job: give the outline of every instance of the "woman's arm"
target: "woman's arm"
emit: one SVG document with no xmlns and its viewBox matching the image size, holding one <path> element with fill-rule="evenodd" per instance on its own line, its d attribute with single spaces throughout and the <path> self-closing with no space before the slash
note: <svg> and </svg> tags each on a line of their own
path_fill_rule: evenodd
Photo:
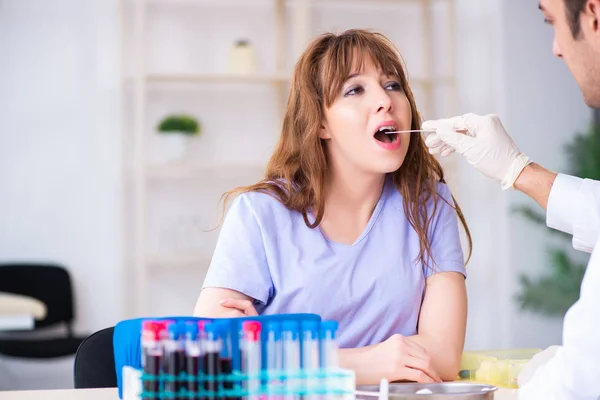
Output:
<svg viewBox="0 0 600 400">
<path fill-rule="evenodd" d="M 421 345 L 432 359 L 433 367 L 443 380 L 455 380 L 458 375 L 465 340 L 467 313 L 467 299 L 465 279 L 461 273 L 455 272 L 441 272 L 430 276 L 426 281 L 425 295 L 420 313 L 417 335 L 410 337 L 411 340 Z"/>
<path fill-rule="evenodd" d="M 356 371 L 358 384 L 377 384 L 383 376 L 391 381 L 408 380 L 419 382 L 433 382 L 443 380 L 455 380 L 458 375 L 464 343 L 467 313 L 467 300 L 465 278 L 460 272 L 442 272 L 427 277 L 425 294 L 420 313 L 417 335 L 409 337 L 395 335 L 382 343 L 355 349 L 340 349 L 339 356 L 341 366 Z"/>
<path fill-rule="evenodd" d="M 411 338 L 404 337 L 400 335 L 394 335 L 384 342 L 360 348 L 338 350 L 339 363 L 341 367 L 355 371 L 357 384 L 361 385 L 372 384 L 378 384 L 383 376 L 390 381 L 408 380 L 424 383 L 442 382 L 433 365 L 432 358 L 423 347 Z M 221 313 L 228 313 L 222 308 L 229 309 L 232 316 L 256 315 L 252 302 L 247 299 L 241 299 L 238 292 L 236 297 L 228 298 L 226 303 L 220 303 L 221 310 L 217 311 Z M 219 297 L 227 293 L 224 291 L 216 294 L 217 298 L 210 303 L 219 305 Z"/>
<path fill-rule="evenodd" d="M 430 355 L 429 357 L 424 348 L 412 340 L 401 335 L 394 335 L 387 340 L 381 343 L 360 348 L 338 350 L 339 363 L 341 367 L 355 371 L 357 384 L 361 385 L 370 384 L 378 384 L 383 376 L 390 381 L 408 380 L 424 383 L 440 382 L 441 380 L 433 368 Z M 234 316 L 257 315 L 250 300 L 231 297 L 220 306 L 230 310 Z M 222 291 L 219 295 L 226 293 Z M 218 301 L 212 303 L 217 305 Z"/>
<path fill-rule="evenodd" d="M 211 318 L 226 317 L 237 317 L 245 315 L 257 315 L 253 305 L 255 301 L 266 304 L 273 290 L 272 281 L 266 256 L 261 226 L 257 217 L 249 194 L 239 196 L 233 201 L 222 226 L 208 271 L 204 280 L 194 311 L 195 316 Z M 233 310 L 227 307 L 223 301 L 228 298 L 240 300 L 243 306 L 240 310 Z M 253 197 L 256 203 L 262 199 Z"/>
<path fill-rule="evenodd" d="M 245 294 L 234 290 L 222 288 L 214 288 L 210 287 L 202 290 L 195 307 L 193 315 L 197 317 L 214 318 L 229 318 L 258 315 L 253 305 L 253 299 Z M 234 303 L 237 307 L 235 308 L 227 307 L 228 304 Z"/>
</svg>

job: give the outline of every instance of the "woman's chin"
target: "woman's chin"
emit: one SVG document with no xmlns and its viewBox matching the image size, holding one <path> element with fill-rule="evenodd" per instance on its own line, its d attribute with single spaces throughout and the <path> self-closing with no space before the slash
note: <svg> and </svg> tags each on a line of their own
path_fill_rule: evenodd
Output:
<svg viewBox="0 0 600 400">
<path fill-rule="evenodd" d="M 394 159 L 381 159 L 376 163 L 380 164 L 377 166 L 377 170 L 382 173 L 391 173 L 395 172 L 400 169 L 404 161 L 404 155 L 403 157 Z"/>
</svg>

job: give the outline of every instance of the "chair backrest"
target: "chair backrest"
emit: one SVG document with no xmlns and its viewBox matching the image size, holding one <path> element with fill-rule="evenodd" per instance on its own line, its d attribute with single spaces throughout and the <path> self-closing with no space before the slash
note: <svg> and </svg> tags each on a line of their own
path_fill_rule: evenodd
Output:
<svg viewBox="0 0 600 400">
<path fill-rule="evenodd" d="M 74 364 L 74 385 L 76 389 L 94 388 L 117 387 L 117 382 L 113 346 L 113 337 L 114 327 L 110 327 L 96 332 L 85 339 L 81 344 L 76 352 Z"/>
<path fill-rule="evenodd" d="M 0 291 L 29 296 L 38 299 L 47 306 L 47 314 L 44 320 L 35 320 L 35 327 L 39 328 L 63 322 L 70 324 L 74 318 L 72 289 L 70 276 L 67 270 L 61 266 L 53 264 L 25 263 L 14 263 L 10 264 L 0 264 Z"/>
</svg>

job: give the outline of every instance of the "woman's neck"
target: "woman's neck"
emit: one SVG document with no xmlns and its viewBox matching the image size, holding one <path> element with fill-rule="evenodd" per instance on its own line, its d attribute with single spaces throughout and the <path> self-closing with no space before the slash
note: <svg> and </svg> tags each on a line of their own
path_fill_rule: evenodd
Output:
<svg viewBox="0 0 600 400">
<path fill-rule="evenodd" d="M 328 178 L 326 189 L 326 205 L 332 203 L 337 206 L 352 212 L 359 212 L 364 209 L 368 209 L 370 214 L 375 207 L 380 197 L 385 179 L 385 175 L 369 175 L 367 176 L 359 174 L 336 174 L 332 172 Z"/>
<path fill-rule="evenodd" d="M 385 174 L 378 175 L 355 173 L 335 173 L 333 168 L 327 180 L 325 196 L 325 213 L 320 227 L 331 240 L 342 243 L 351 244 L 359 237 L 367 225 L 380 198 L 385 180 Z"/>
</svg>

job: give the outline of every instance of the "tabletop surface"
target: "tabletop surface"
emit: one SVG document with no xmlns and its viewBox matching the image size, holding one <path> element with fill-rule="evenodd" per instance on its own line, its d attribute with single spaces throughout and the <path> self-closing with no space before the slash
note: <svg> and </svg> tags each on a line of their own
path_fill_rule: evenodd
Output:
<svg viewBox="0 0 600 400">
<path fill-rule="evenodd" d="M 0 400 L 77 400 L 119 400 L 118 393 L 116 388 L 105 388 L 103 389 L 87 389 L 51 390 L 29 391 L 10 391 L 0 392 Z M 495 400 L 516 400 L 516 390 L 500 388 L 495 394 Z"/>
</svg>

